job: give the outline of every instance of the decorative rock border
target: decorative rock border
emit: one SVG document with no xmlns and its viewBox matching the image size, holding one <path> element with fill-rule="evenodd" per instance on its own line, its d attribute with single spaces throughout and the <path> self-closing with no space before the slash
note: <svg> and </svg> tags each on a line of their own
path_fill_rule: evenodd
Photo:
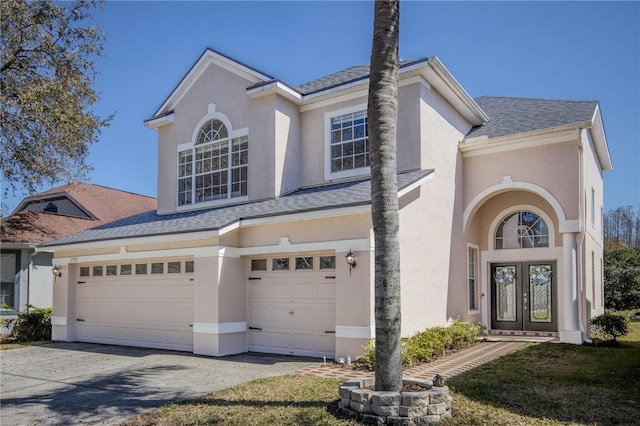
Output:
<svg viewBox="0 0 640 426">
<path fill-rule="evenodd" d="M 426 389 L 424 391 L 414 392 L 399 392 L 377 391 L 367 389 L 374 386 L 375 379 L 370 378 L 344 382 L 339 388 L 340 398 L 339 408 L 350 417 L 355 418 L 369 424 L 413 425 L 420 425 L 439 424 L 442 418 L 451 416 L 451 404 L 452 398 L 449 394 L 449 390 L 447 386 L 436 387 L 426 382 L 411 378 L 403 379 L 403 385 L 415 384 Z"/>
</svg>

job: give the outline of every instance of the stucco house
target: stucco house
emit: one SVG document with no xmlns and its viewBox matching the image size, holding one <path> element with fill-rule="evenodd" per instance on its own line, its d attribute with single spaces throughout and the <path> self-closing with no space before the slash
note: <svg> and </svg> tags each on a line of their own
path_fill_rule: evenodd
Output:
<svg viewBox="0 0 640 426">
<path fill-rule="evenodd" d="M 139 213 L 156 209 L 157 205 L 155 198 L 131 193 L 97 185 L 81 182 L 67 184 L 24 198 L 9 216 L 2 218 L 0 233 L 1 286 L 0 291 L 2 309 L 0 313 L 3 318 L 14 318 L 19 310 L 25 310 L 28 305 L 43 308 L 52 308 L 54 276 L 53 272 L 52 253 L 38 251 L 38 246 L 43 243 L 90 228 Z M 3 333 L 10 331 L 2 328 Z"/>
<path fill-rule="evenodd" d="M 374 242 L 370 214 L 367 120 L 368 66 L 355 66 L 296 87 L 211 49 L 207 48 L 145 125 L 158 133 L 158 209 L 53 241 L 41 249 L 51 250 L 63 273 L 54 284 L 53 339 L 165 348 L 215 356 L 251 351 L 323 357 L 356 357 L 375 332 L 373 305 Z M 472 99 L 436 56 L 401 62 L 399 79 L 398 156 L 402 292 L 402 331 L 405 335 L 458 318 L 485 324 L 492 332 L 554 334 L 563 342 L 582 344 L 590 317 L 603 311 L 602 248 L 603 171 L 612 169 L 598 102 L 491 97 Z M 347 264 L 346 255 L 355 254 L 355 263 Z"/>
</svg>

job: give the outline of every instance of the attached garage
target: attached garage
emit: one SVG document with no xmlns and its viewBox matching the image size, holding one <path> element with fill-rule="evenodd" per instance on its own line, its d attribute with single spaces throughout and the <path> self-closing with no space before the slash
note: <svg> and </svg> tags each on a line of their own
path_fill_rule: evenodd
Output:
<svg viewBox="0 0 640 426">
<path fill-rule="evenodd" d="M 305 356 L 333 358 L 335 353 L 335 256 L 331 254 L 299 254 L 251 258 L 248 262 L 248 347 L 249 351 Z"/>
<path fill-rule="evenodd" d="M 116 264 L 80 264 L 78 269 L 79 275 L 76 290 L 76 340 L 86 342 L 156 348 L 189 351 L 193 351 L 193 336 L 191 327 L 193 320 L 193 261 L 181 259 L 138 261 Z"/>
</svg>

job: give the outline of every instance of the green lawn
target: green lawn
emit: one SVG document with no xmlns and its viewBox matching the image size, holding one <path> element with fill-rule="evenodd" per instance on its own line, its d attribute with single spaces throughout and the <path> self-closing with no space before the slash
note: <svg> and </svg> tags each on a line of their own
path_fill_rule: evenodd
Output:
<svg viewBox="0 0 640 426">
<path fill-rule="evenodd" d="M 629 425 L 640 423 L 640 321 L 632 322 L 630 335 L 620 339 L 619 347 L 597 347 L 546 343 L 528 345 L 523 349 L 456 377 L 447 382 L 452 391 L 454 418 L 444 420 L 446 425 L 531 425 L 564 424 Z M 171 404 L 123 423 L 128 426 L 147 425 L 353 425 L 360 423 L 334 416 L 337 406 L 339 380 L 299 376 L 281 376 L 256 381 L 211 394 L 200 399 Z"/>
</svg>

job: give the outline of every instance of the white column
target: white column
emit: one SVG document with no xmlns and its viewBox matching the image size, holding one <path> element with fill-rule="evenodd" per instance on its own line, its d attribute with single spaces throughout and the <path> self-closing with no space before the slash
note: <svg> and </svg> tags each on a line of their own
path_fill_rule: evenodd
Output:
<svg viewBox="0 0 640 426">
<path fill-rule="evenodd" d="M 577 267 L 578 267 L 577 251 L 576 234 L 571 232 L 563 233 L 563 267 L 561 280 L 558 280 L 560 298 L 559 302 L 560 318 L 560 328 L 559 335 L 561 342 L 577 344 L 583 344 L 582 335 L 579 328 L 578 305 L 578 283 L 577 279 L 578 273 Z"/>
</svg>

